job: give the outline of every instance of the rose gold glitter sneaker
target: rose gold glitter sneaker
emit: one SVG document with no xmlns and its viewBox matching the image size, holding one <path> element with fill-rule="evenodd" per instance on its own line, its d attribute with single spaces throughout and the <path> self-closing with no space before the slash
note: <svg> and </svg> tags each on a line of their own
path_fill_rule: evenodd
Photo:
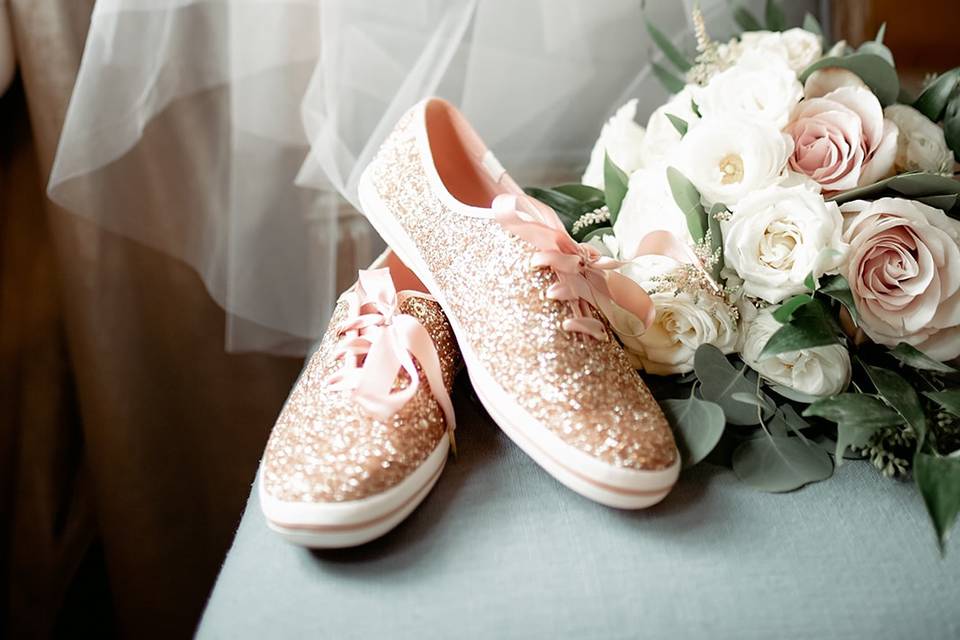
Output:
<svg viewBox="0 0 960 640">
<path fill-rule="evenodd" d="M 676 482 L 680 462 L 672 433 L 659 407 L 614 337 L 601 311 L 620 305 L 649 324 L 654 309 L 644 291 L 613 270 L 618 264 L 568 236 L 552 210 L 525 196 L 453 105 L 437 98 L 419 103 L 403 117 L 360 180 L 359 193 L 364 212 L 378 232 L 428 288 L 447 315 L 461 349 L 475 391 L 489 413 L 509 437 L 558 480 L 583 495 L 604 504 L 622 508 L 642 508 L 660 501 Z"/>
<path fill-rule="evenodd" d="M 292 542 L 308 546 L 329 548 L 359 545 L 380 536 L 399 524 L 425 497 L 442 473 L 453 439 L 454 417 L 449 392 L 461 360 L 452 331 L 438 304 L 411 271 L 389 250 L 366 271 L 361 271 L 357 283 L 340 297 L 327 331 L 296 384 L 270 436 L 262 463 L 259 487 L 260 504 L 269 526 Z"/>
</svg>

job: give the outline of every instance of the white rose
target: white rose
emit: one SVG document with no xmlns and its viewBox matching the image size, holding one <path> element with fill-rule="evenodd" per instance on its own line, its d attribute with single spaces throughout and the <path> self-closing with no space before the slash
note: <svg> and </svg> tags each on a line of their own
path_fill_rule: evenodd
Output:
<svg viewBox="0 0 960 640">
<path fill-rule="evenodd" d="M 743 281 L 743 292 L 773 304 L 805 291 L 804 279 L 812 271 L 816 277 L 838 270 L 849 247 L 842 239 L 843 219 L 837 203 L 827 202 L 817 193 L 803 186 L 784 187 L 775 185 L 748 195 L 732 208 L 732 217 L 722 224 L 725 265 L 734 270 Z"/>
<path fill-rule="evenodd" d="M 648 121 L 645 135 L 641 144 L 640 159 L 642 168 L 646 168 L 664 166 L 681 141 L 681 136 L 667 116 L 668 113 L 687 122 L 689 132 L 697 123 L 699 117 L 693 110 L 693 85 L 688 85 L 665 104 L 655 110 L 651 115 Z"/>
<path fill-rule="evenodd" d="M 761 119 L 780 129 L 787 124 L 791 111 L 803 96 L 803 88 L 796 75 L 781 58 L 774 56 L 763 56 L 753 53 L 742 56 L 735 65 L 713 76 L 707 84 L 694 90 L 694 99 L 703 117 L 726 115 Z"/>
<path fill-rule="evenodd" d="M 831 345 L 778 354 L 761 359 L 760 354 L 770 337 L 782 326 L 771 314 L 776 309 L 771 307 L 760 311 L 752 321 L 745 323 L 743 345 L 741 357 L 750 367 L 769 380 L 808 395 L 820 397 L 834 395 L 843 391 L 849 383 L 851 372 L 851 363 L 847 349 L 840 345 Z"/>
<path fill-rule="evenodd" d="M 604 187 L 604 166 L 605 154 L 609 155 L 613 163 L 629 175 L 640 166 L 641 145 L 644 138 L 644 128 L 635 122 L 637 99 L 632 99 L 618 109 L 608 122 L 603 125 L 600 135 L 591 152 L 590 160 L 581 180 L 582 183 L 601 189 Z"/>
<path fill-rule="evenodd" d="M 696 128 L 685 135 L 677 151 L 676 166 L 697 188 L 708 206 L 719 202 L 731 206 L 750 193 L 779 182 L 784 176 L 784 167 L 793 150 L 793 140 L 769 123 L 738 118 L 717 116 L 702 119 Z"/>
<path fill-rule="evenodd" d="M 631 259 L 636 253 L 636 248 L 648 233 L 659 230 L 669 231 L 685 242 L 693 245 L 693 240 L 688 231 L 685 215 L 676 204 L 667 180 L 665 167 L 639 169 L 630 176 L 628 189 L 613 227 L 623 255 Z"/>
<path fill-rule="evenodd" d="M 782 32 L 756 31 L 743 33 L 741 37 L 741 45 L 744 55 L 751 53 L 757 53 L 762 55 L 779 57 L 795 72 L 801 71 L 821 57 L 822 53 L 821 37 L 801 28 L 793 28 Z"/>
<path fill-rule="evenodd" d="M 698 347 L 704 344 L 712 344 L 725 353 L 734 353 L 738 342 L 738 330 L 735 312 L 722 299 L 707 292 L 676 292 L 672 290 L 656 291 L 657 278 L 670 274 L 679 266 L 677 262 L 661 256 L 642 256 L 620 270 L 649 290 L 656 309 L 655 322 L 639 336 L 619 335 L 634 365 L 654 375 L 666 375 L 693 371 L 694 355 Z"/>
<path fill-rule="evenodd" d="M 884 116 L 895 123 L 899 130 L 896 155 L 894 163 L 897 172 L 912 171 L 919 171 L 952 174 L 954 162 L 953 154 L 946 143 L 943 130 L 916 109 L 908 105 L 896 104 L 884 108 Z"/>
</svg>

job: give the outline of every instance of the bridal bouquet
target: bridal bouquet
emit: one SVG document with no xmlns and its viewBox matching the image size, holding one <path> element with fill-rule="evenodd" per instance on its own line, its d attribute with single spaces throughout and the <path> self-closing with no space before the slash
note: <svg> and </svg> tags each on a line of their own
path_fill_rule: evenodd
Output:
<svg viewBox="0 0 960 640">
<path fill-rule="evenodd" d="M 960 507 L 960 373 L 955 365 L 960 353 L 960 182 L 954 179 L 955 158 L 960 156 L 960 68 L 933 78 L 917 97 L 902 91 L 891 52 L 883 43 L 883 33 L 856 48 L 842 41 L 827 48 L 816 20 L 808 15 L 802 28 L 785 29 L 777 3 L 767 2 L 766 30 L 742 7 L 734 15 L 746 31 L 726 43 L 710 40 L 701 14 L 695 10 L 696 56 L 691 60 L 651 23 L 647 30 L 675 71 L 656 63 L 652 70 L 674 96 L 650 116 L 646 129 L 635 123 L 636 100 L 627 103 L 604 125 L 581 183 L 527 191 L 557 210 L 572 236 L 625 263 L 621 271 L 648 290 L 658 311 L 653 327 L 619 333 L 625 348 L 643 372 L 674 427 L 687 466 L 708 458 L 729 464 L 741 480 L 763 491 L 788 491 L 829 477 L 845 458 L 868 458 L 886 477 L 912 476 L 924 499 L 942 545 Z"/>
</svg>

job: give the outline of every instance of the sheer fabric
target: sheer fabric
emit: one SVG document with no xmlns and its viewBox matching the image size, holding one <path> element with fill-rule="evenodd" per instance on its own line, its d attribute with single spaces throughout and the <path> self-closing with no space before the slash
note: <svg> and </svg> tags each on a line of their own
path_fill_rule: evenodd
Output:
<svg viewBox="0 0 960 640">
<path fill-rule="evenodd" d="M 212 297 L 228 311 L 227 349 L 298 354 L 319 336 L 338 292 L 380 249 L 380 239 L 352 210 L 359 176 L 398 117 L 423 96 L 437 94 L 457 104 L 521 184 L 575 178 L 583 166 L 604 118 L 627 98 L 638 97 L 641 120 L 667 97 L 646 64 L 655 50 L 644 28 L 640 0 L 530 0 L 416 0 L 373 2 L 334 0 L 99 0 L 95 8 L 84 55 L 50 180 L 49 193 L 57 203 L 110 229 L 184 260 L 200 274 Z M 690 45 L 689 11 L 693 2 L 646 1 L 646 16 L 677 42 Z M 735 32 L 726 1 L 706 0 L 700 3 L 716 38 Z M 793 19 L 816 3 L 789 3 Z M 164 216 L 131 216 L 130 211 L 161 209 Z M 762 14 L 762 0 L 743 3 Z"/>
</svg>

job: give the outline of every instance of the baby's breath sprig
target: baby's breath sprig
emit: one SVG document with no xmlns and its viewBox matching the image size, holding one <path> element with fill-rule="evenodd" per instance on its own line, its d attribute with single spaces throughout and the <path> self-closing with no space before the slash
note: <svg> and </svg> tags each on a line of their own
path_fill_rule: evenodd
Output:
<svg viewBox="0 0 960 640">
<path fill-rule="evenodd" d="M 576 234 L 590 226 L 610 221 L 611 216 L 609 208 L 605 205 L 582 215 L 573 223 L 571 229 L 572 235 Z"/>
</svg>

